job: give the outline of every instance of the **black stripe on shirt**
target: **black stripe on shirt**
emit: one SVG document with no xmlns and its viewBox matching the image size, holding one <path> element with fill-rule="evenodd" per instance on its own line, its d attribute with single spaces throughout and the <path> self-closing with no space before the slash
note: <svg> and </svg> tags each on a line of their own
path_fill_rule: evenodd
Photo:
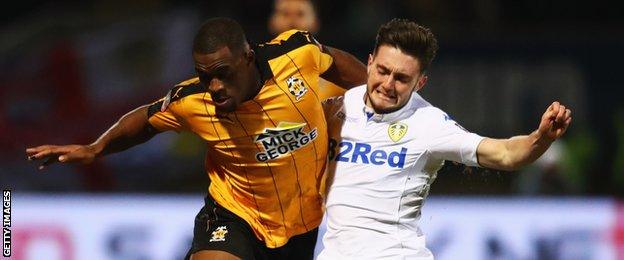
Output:
<svg viewBox="0 0 624 260">
<path fill-rule="evenodd" d="M 316 44 L 316 41 L 309 32 L 299 31 L 290 36 L 287 40 L 283 40 L 278 44 L 258 44 L 254 49 L 256 56 L 256 64 L 261 74 L 263 82 L 274 77 L 269 64 L 268 61 L 283 55 L 291 51 L 308 44 Z"/>
<path fill-rule="evenodd" d="M 205 88 L 199 83 L 193 83 L 195 84 L 183 85 L 177 85 L 170 90 L 165 96 L 164 99 L 158 101 L 154 103 L 148 107 L 148 118 L 154 115 L 155 113 L 160 112 L 164 102 L 171 103 L 180 99 L 194 94 L 201 93 L 205 92 Z"/>
</svg>

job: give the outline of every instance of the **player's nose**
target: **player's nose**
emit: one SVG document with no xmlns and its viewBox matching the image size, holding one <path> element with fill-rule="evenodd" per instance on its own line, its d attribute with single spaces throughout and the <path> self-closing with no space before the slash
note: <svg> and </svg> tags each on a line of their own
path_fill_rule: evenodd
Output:
<svg viewBox="0 0 624 260">
<path fill-rule="evenodd" d="M 209 82 L 208 88 L 209 92 L 214 93 L 216 93 L 224 90 L 225 88 L 223 83 L 221 80 L 214 78 Z"/>
<path fill-rule="evenodd" d="M 387 77 L 385 78 L 383 84 L 381 84 L 383 88 L 387 91 L 390 91 L 394 89 L 394 84 L 395 86 L 396 80 L 390 74 L 389 76 L 385 76 Z"/>
</svg>

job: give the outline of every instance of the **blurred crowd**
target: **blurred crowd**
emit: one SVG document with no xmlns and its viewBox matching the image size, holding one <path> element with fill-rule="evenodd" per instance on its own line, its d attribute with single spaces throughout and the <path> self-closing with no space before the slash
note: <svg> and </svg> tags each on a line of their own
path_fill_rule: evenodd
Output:
<svg viewBox="0 0 624 260">
<path fill-rule="evenodd" d="M 170 1 L 98 1 L 78 4 L 62 1 L 53 3 L 41 2 L 22 3 L 13 9 L 3 10 L 0 43 L 0 179 L 3 187 L 33 192 L 205 192 L 207 178 L 203 170 L 204 146 L 195 135 L 171 133 L 158 136 L 144 145 L 101 159 L 90 165 L 53 166 L 44 173 L 37 171 L 36 163 L 26 162 L 25 147 L 47 143 L 89 143 L 130 109 L 157 100 L 175 84 L 194 75 L 191 53 L 192 38 L 203 20 L 217 16 L 233 17 L 242 23 L 251 43 L 265 42 L 284 28 L 295 27 L 312 31 L 322 43 L 349 51 L 364 62 L 374 43 L 374 36 L 379 25 L 395 17 L 409 18 L 431 28 L 438 38 L 440 50 L 429 73 L 429 83 L 420 94 L 447 112 L 466 129 L 492 137 L 527 133 L 538 126 L 537 119 L 551 101 L 560 100 L 573 108 L 573 124 L 566 136 L 555 144 L 539 161 L 519 172 L 498 172 L 447 163 L 438 175 L 432 194 L 620 195 L 624 195 L 624 123 L 623 80 L 619 73 L 619 62 L 624 59 L 623 8 L 590 2 L 572 5 L 565 1 L 500 1 L 490 0 L 456 1 L 445 0 L 377 1 L 311 1 L 291 0 L 261 1 L 197 1 L 180 4 Z"/>
</svg>

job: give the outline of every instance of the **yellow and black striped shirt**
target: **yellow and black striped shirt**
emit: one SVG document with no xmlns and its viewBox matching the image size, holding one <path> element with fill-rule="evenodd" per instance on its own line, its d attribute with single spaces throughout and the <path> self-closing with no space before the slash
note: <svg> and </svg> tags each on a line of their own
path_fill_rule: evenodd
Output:
<svg viewBox="0 0 624 260">
<path fill-rule="evenodd" d="M 216 202 L 247 221 L 259 239 L 265 241 L 267 247 L 273 248 L 283 246 L 290 237 L 304 233 L 317 227 L 322 219 L 322 200 L 319 193 L 319 187 L 324 169 L 328 144 L 326 124 L 319 96 L 319 75 L 328 69 L 332 62 L 331 56 L 322 52 L 310 34 L 303 31 L 292 30 L 283 33 L 270 42 L 255 47 L 256 64 L 264 80 L 264 85 L 256 97 L 241 104 L 235 111 L 224 116 L 216 116 L 214 104 L 209 95 L 196 77 L 176 85 L 166 97 L 152 104 L 149 110 L 149 123 L 159 131 L 172 130 L 178 131 L 185 130 L 195 132 L 207 142 L 206 170 L 211 182 L 209 192 Z M 162 102 L 168 102 L 165 112 L 161 111 Z"/>
</svg>

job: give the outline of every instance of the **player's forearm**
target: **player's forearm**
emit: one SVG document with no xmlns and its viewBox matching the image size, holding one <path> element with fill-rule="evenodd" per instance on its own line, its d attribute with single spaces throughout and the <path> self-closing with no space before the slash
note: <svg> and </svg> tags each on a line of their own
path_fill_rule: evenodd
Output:
<svg viewBox="0 0 624 260">
<path fill-rule="evenodd" d="M 327 52 L 329 52 L 333 59 L 333 66 L 322 77 L 332 82 L 337 85 L 347 89 L 361 85 L 366 83 L 367 76 L 366 67 L 362 62 L 352 55 L 344 51 L 332 47 L 324 46 Z"/>
<path fill-rule="evenodd" d="M 546 140 L 537 130 L 528 135 L 513 137 L 508 140 L 507 144 L 508 148 L 507 148 L 509 160 L 508 164 L 512 170 L 516 170 L 529 164 L 537 160 L 550 146 L 553 140 Z"/>
<path fill-rule="evenodd" d="M 508 171 L 517 170 L 535 161 L 549 148 L 552 141 L 544 138 L 537 130 L 528 135 L 518 136 L 500 140 L 488 139 L 484 140 L 483 149 L 478 149 L 477 153 L 479 157 L 479 163 L 485 167 Z"/>
<path fill-rule="evenodd" d="M 148 140 L 157 133 L 151 129 L 148 120 L 148 106 L 146 105 L 138 108 L 130 112 L 123 116 L 94 142 L 89 145 L 95 152 L 97 156 L 101 156 L 125 150 L 136 145 L 144 142 Z"/>
</svg>

